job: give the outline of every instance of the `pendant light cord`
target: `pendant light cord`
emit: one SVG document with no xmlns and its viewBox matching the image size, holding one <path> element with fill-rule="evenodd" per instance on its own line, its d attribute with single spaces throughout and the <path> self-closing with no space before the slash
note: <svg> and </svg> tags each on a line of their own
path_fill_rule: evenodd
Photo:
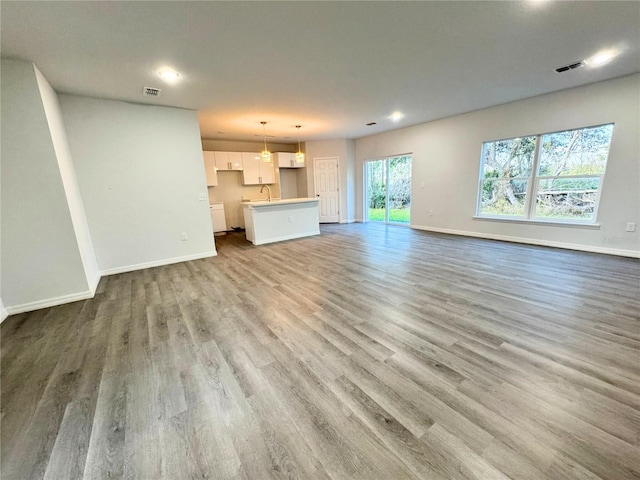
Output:
<svg viewBox="0 0 640 480">
<path fill-rule="evenodd" d="M 264 151 L 267 151 L 266 140 L 266 123 L 268 122 L 262 121 L 261 123 L 263 127 L 263 133 L 264 147 Z"/>
</svg>

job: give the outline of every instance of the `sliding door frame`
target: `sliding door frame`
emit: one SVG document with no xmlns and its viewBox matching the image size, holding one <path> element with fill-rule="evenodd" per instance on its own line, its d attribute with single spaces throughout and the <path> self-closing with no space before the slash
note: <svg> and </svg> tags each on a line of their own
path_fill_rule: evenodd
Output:
<svg viewBox="0 0 640 480">
<path fill-rule="evenodd" d="M 385 190 L 385 210 L 384 223 L 386 224 L 402 226 L 410 226 L 410 222 L 406 223 L 402 222 L 389 221 L 389 189 L 390 167 L 390 159 L 406 156 L 411 157 L 411 162 L 413 162 L 413 153 L 402 153 L 398 154 L 381 157 L 365 159 L 363 163 L 364 171 L 363 177 L 364 179 L 364 186 L 363 190 L 364 194 L 364 210 L 363 214 L 364 222 L 370 222 L 369 215 L 369 205 L 368 170 L 369 164 L 376 161 L 384 161 L 384 177 L 383 175 Z"/>
</svg>

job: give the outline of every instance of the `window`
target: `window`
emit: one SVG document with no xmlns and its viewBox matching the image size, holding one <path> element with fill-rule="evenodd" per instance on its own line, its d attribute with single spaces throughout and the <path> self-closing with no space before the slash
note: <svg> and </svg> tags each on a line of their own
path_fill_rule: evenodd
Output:
<svg viewBox="0 0 640 480">
<path fill-rule="evenodd" d="M 613 128 L 613 124 L 599 126 L 483 143 L 480 172 L 477 213 L 479 217 L 500 218 L 570 223 L 595 223 L 602 181 L 605 171 Z"/>
</svg>

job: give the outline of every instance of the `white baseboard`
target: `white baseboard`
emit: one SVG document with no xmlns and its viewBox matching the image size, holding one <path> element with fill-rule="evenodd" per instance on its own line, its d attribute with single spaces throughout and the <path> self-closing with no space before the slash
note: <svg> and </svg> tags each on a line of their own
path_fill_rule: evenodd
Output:
<svg viewBox="0 0 640 480">
<path fill-rule="evenodd" d="M 629 250 L 569 243 L 526 238 L 466 231 L 422 226 L 413 224 L 409 226 L 414 229 L 455 235 L 472 237 L 526 244 L 573 250 L 636 258 L 640 258 L 640 252 Z"/>
<path fill-rule="evenodd" d="M 5 320 L 8 316 L 9 315 L 8 312 L 4 306 L 4 305 L 1 298 L 0 299 L 0 323 Z"/>
<path fill-rule="evenodd" d="M 14 306 L 10 306 L 5 309 L 9 315 L 12 315 L 51 307 L 82 300 L 93 298 L 94 293 L 88 290 L 86 291 L 36 301 Z"/>
<path fill-rule="evenodd" d="M 82 300 L 93 298 L 100 280 L 104 276 L 132 271 L 159 266 L 204 258 L 212 257 L 217 255 L 217 251 L 212 251 L 203 253 L 187 256 L 168 259 L 106 270 L 98 273 L 90 284 L 90 290 L 52 298 L 45 299 L 5 308 L 0 302 L 1 309 L 0 314 L 0 322 L 10 315 L 42 309 Z"/>
<path fill-rule="evenodd" d="M 301 233 L 299 234 L 282 236 L 278 237 L 271 237 L 266 239 L 262 241 L 258 241 L 253 245 L 261 245 L 284 241 L 289 240 L 301 238 L 310 236 L 321 235 L 319 230 L 316 232 L 311 233 L 307 232 Z"/>
<path fill-rule="evenodd" d="M 177 257 L 155 261 L 119 267 L 103 270 L 100 272 L 102 276 L 106 276 L 116 274 L 130 272 L 134 271 L 177 263 L 211 257 L 217 256 L 217 252 L 216 250 L 181 257 Z"/>
<path fill-rule="evenodd" d="M 99 283 L 102 277 L 102 276 L 101 272 L 97 271 L 95 276 L 93 280 L 89 283 L 89 287 L 93 298 L 94 295 L 95 297 L 95 293 L 97 289 Z"/>
</svg>

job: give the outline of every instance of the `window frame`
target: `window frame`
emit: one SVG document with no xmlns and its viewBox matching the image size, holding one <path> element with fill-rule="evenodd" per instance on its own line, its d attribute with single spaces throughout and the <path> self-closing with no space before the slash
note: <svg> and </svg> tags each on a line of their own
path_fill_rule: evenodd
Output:
<svg viewBox="0 0 640 480">
<path fill-rule="evenodd" d="M 477 190 L 475 219 L 521 222 L 539 224 L 550 224 L 574 226 L 591 226 L 598 227 L 597 219 L 600 201 L 608 164 L 613 137 L 614 121 L 601 124 L 558 130 L 536 134 L 525 135 L 486 141 L 482 142 Z M 546 175 L 538 176 L 541 152 L 540 143 L 543 136 L 558 133 L 602 127 L 612 125 L 611 137 L 603 174 L 564 175 L 552 176 Z M 600 178 L 592 217 L 588 219 L 574 219 L 564 218 L 558 219 L 539 217 L 535 215 L 540 180 L 584 178 L 596 178 Z M 484 154 L 486 145 L 495 142 L 513 140 L 512 139 L 536 136 L 531 172 L 530 177 L 496 178 L 484 179 L 484 165 L 485 161 Z M 488 181 L 505 180 L 515 180 L 528 181 L 527 186 L 524 205 L 524 212 L 523 216 L 493 214 L 489 215 L 481 213 L 482 203 L 483 182 Z"/>
</svg>

